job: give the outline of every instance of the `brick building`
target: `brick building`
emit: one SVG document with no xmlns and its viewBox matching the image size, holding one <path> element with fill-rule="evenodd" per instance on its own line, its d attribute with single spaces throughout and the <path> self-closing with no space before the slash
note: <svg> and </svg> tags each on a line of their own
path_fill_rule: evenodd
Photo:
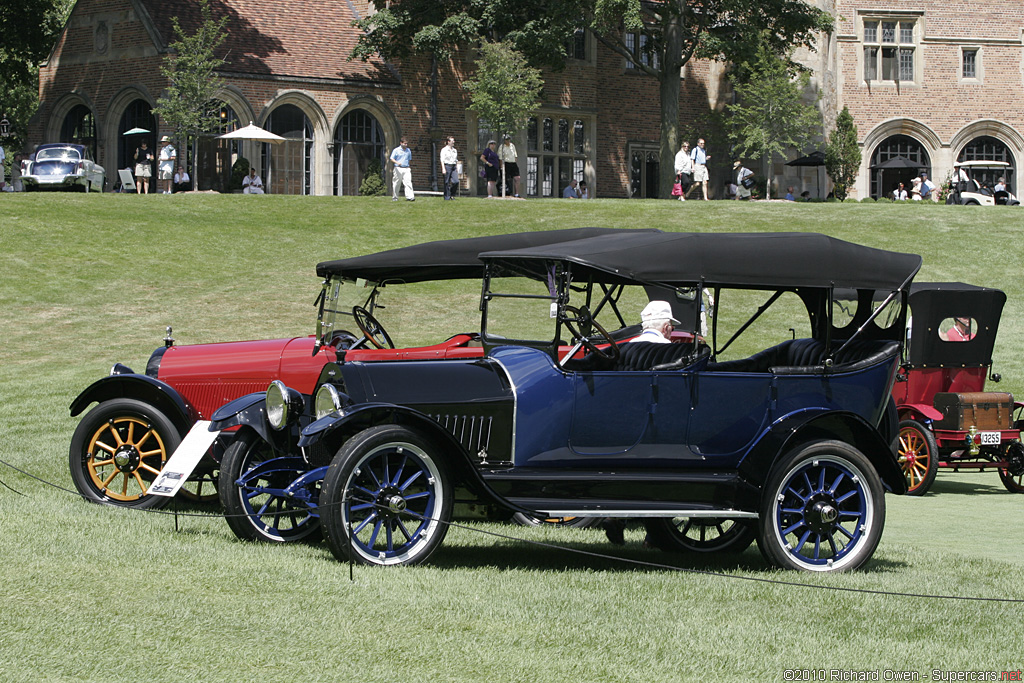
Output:
<svg viewBox="0 0 1024 683">
<path fill-rule="evenodd" d="M 991 0 L 927 0 L 905 4 L 890 0 L 819 0 L 816 4 L 836 16 L 836 33 L 822 37 L 817 54 L 803 56 L 815 72 L 824 120 L 830 125 L 844 105 L 854 117 L 862 147 L 862 162 L 853 197 L 887 196 L 899 181 L 906 182 L 919 171 L 927 171 L 932 181 L 942 182 L 950 175 L 955 161 L 996 161 L 990 168 L 974 169 L 975 178 L 988 183 L 1003 175 L 1017 191 L 1015 169 L 1024 152 L 1024 4 Z M 913 168 L 878 168 L 897 155 L 918 165 Z M 795 172 L 777 165 L 776 172 L 793 181 Z"/>
<path fill-rule="evenodd" d="M 459 87 L 473 65 L 469 52 L 437 65 L 427 55 L 399 64 L 347 60 L 357 35 L 351 23 L 371 10 L 367 0 L 273 3 L 250 0 L 210 0 L 215 17 L 229 16 L 221 115 L 224 131 L 252 122 L 289 139 L 282 146 L 205 140 L 199 149 L 200 186 L 226 190 L 232 160 L 239 154 L 251 161 L 272 193 L 355 195 L 371 159 L 384 159 L 404 134 L 413 150 L 413 181 L 418 191 L 437 187 L 437 151 L 448 134 L 454 135 L 466 168 L 462 193 L 482 194 L 484 184 L 477 174 L 478 153 L 492 135 L 467 108 L 468 97 Z M 941 181 L 957 160 L 978 159 L 1010 163 L 979 172 L 986 180 L 1004 174 L 1015 188 L 1016 161 L 1024 152 L 1022 86 L 1024 70 L 1024 5 L 990 0 L 925 0 L 909 5 L 888 0 L 812 0 L 836 17 L 837 32 L 820 38 L 818 52 L 801 51 L 797 57 L 809 67 L 826 127 L 843 106 L 848 106 L 858 127 L 864 159 L 853 196 L 879 196 L 916 170 L 877 168 L 892 156 L 904 156 Z M 33 129 L 33 141 L 79 141 L 92 145 L 99 163 L 116 179 L 113 169 L 129 167 L 139 137 L 122 135 L 134 126 L 150 130 L 150 147 L 167 129 L 150 112 L 167 84 L 159 69 L 173 39 L 172 16 L 190 33 L 200 18 L 191 0 L 79 0 L 48 60 L 40 69 L 40 110 Z M 596 197 L 656 197 L 659 163 L 659 112 L 657 83 L 581 31 L 574 42 L 566 69 L 545 75 L 543 105 L 516 141 L 527 196 L 558 196 L 570 177 L 587 180 Z M 731 96 L 720 64 L 693 61 L 684 68 L 679 121 L 690 137 L 722 138 L 705 128 L 707 112 L 721 107 Z M 780 185 L 825 194 L 828 182 L 821 169 L 787 167 L 780 160 L 772 169 Z M 730 171 L 727 147 L 713 145 L 712 192 L 720 187 Z"/>
<path fill-rule="evenodd" d="M 467 109 L 468 99 L 460 85 L 473 63 L 468 53 L 435 66 L 429 56 L 398 64 L 346 60 L 358 34 L 350 24 L 371 9 L 367 0 L 273 3 L 250 0 L 211 0 L 214 17 L 230 16 L 225 41 L 221 116 L 225 131 L 253 122 L 289 140 L 278 146 L 208 140 L 200 147 L 200 186 L 225 190 L 233 157 L 241 153 L 256 167 L 271 193 L 355 195 L 371 158 L 384 160 L 401 135 L 408 137 L 413 153 L 413 180 L 417 190 L 432 189 L 441 178 L 435 159 L 446 135 L 454 135 L 466 166 L 462 193 L 479 194 L 485 191 L 477 173 L 479 152 L 492 136 Z M 200 21 L 195 3 L 188 0 L 79 0 L 49 59 L 40 69 L 41 107 L 33 133 L 35 141 L 82 141 L 93 146 L 99 163 L 116 179 L 113 169 L 128 168 L 140 137 L 122 135 L 135 126 L 150 130 L 150 147 L 168 130 L 150 112 L 167 83 L 158 70 L 174 37 L 171 18 L 176 16 L 188 34 Z M 657 84 L 581 31 L 572 45 L 573 57 L 562 72 L 545 73 L 544 104 L 516 141 L 527 196 L 558 196 L 571 177 L 586 179 L 596 196 L 654 196 L 657 191 L 659 116 Z M 722 85 L 722 68 L 705 63 L 690 65 L 681 96 L 681 117 L 694 124 L 715 104 Z"/>
</svg>

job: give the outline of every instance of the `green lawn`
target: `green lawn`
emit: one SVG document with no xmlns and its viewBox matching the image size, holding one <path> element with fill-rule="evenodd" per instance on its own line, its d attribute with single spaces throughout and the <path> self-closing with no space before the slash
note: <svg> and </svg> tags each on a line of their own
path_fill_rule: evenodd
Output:
<svg viewBox="0 0 1024 683">
<path fill-rule="evenodd" d="M 878 551 L 864 572 L 822 577 L 769 570 L 754 547 L 737 559 L 697 560 L 643 549 L 641 530 L 628 531 L 625 548 L 610 546 L 598 530 L 528 529 L 480 523 L 454 529 L 428 566 L 387 570 L 356 567 L 355 582 L 324 546 L 269 547 L 239 543 L 220 518 L 182 517 L 178 533 L 172 517 L 96 506 L 0 466 L 0 491 L 0 681 L 568 681 L 782 681 L 791 668 L 916 671 L 927 681 L 934 670 L 1016 670 L 1024 604 L 934 599 L 832 591 L 807 586 L 1024 600 L 1024 498 L 1006 493 L 994 472 L 940 476 L 924 498 L 888 497 L 887 525 Z M 419 199 L 415 204 L 384 199 L 221 196 L 1 195 L 0 199 L 0 459 L 71 489 L 66 450 L 76 423 L 66 408 L 80 391 L 119 361 L 140 370 L 171 324 L 179 344 L 299 335 L 313 331 L 316 262 L 430 240 L 501 232 L 596 225 L 704 231 L 818 231 L 865 245 L 922 254 L 921 280 L 957 280 L 1002 288 L 1008 296 L 995 357 L 1001 390 L 1024 394 L 1023 209 L 950 207 L 927 204 L 811 204 L 601 200 L 588 202 Z M 479 325 L 474 282 L 425 287 L 393 333 L 400 345 L 430 343 Z M 483 530 L 622 558 L 709 571 L 715 575 L 682 573 L 482 535 Z M 775 579 L 804 585 L 796 587 L 742 579 Z"/>
</svg>

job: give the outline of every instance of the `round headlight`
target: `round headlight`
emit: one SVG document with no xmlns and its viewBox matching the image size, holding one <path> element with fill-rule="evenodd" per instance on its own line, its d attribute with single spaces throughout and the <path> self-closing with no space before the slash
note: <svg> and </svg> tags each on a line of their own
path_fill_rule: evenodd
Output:
<svg viewBox="0 0 1024 683">
<path fill-rule="evenodd" d="M 274 380 L 267 389 L 265 401 L 268 421 L 275 430 L 283 429 L 289 423 L 298 418 L 302 411 L 303 401 L 301 394 L 289 388 L 279 380 Z"/>
<path fill-rule="evenodd" d="M 315 395 L 314 406 L 316 420 L 336 412 L 340 412 L 343 407 L 342 398 L 340 393 L 334 385 L 330 384 L 323 384 Z"/>
</svg>

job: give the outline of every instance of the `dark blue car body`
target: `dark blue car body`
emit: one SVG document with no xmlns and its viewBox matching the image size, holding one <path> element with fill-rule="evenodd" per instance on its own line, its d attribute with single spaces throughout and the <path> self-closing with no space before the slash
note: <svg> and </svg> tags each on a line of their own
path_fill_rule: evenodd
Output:
<svg viewBox="0 0 1024 683">
<path fill-rule="evenodd" d="M 858 568 L 874 554 L 884 523 L 884 492 L 903 493 L 907 486 L 890 445 L 896 430 L 890 394 L 902 347 L 906 293 L 921 258 L 862 247 L 819 235 L 785 234 L 717 235 L 626 232 L 484 253 L 480 358 L 346 362 L 344 352 L 322 372 L 315 397 L 280 386 L 217 412 L 212 429 L 243 427 L 223 461 L 220 490 L 225 507 L 241 515 L 231 526 L 242 538 L 283 541 L 306 537 L 321 529 L 336 556 L 373 564 L 410 564 L 425 560 L 442 543 L 456 495 L 494 508 L 541 518 L 590 517 L 644 520 L 653 543 L 670 550 L 738 551 L 756 539 L 767 560 L 779 566 L 817 572 Z M 724 289 L 765 292 L 768 299 L 734 337 L 719 345 L 717 306 L 707 340 L 698 329 L 681 345 L 631 341 L 638 331 L 619 311 L 625 286 L 638 285 L 672 298 L 694 329 L 699 302 L 720 300 Z M 724 360 L 723 350 L 784 294 L 801 303 L 809 318 L 810 337 L 786 340 L 746 357 Z M 534 300 L 551 314 L 553 337 L 513 340 L 495 333 L 496 306 Z M 835 319 L 833 300 L 839 288 L 855 291 L 860 305 L 849 321 Z M 367 263 L 339 261 L 324 276 L 349 280 L 363 276 Z M 355 312 L 363 337 L 386 336 L 376 318 Z M 537 284 L 540 295 L 507 288 L 512 275 Z M 601 311 L 607 321 L 612 310 L 623 327 L 609 334 L 597 319 Z"/>
</svg>

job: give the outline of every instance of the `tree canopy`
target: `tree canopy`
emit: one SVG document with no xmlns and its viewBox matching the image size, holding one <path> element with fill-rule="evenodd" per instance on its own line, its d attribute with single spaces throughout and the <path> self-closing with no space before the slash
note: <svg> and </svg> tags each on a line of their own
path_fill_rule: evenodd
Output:
<svg viewBox="0 0 1024 683">
<path fill-rule="evenodd" d="M 223 82 L 216 72 L 225 61 L 215 56 L 215 51 L 226 37 L 225 27 L 229 18 L 225 16 L 215 21 L 207 0 L 200 0 L 201 23 L 193 34 L 187 35 L 181 27 L 176 16 L 171 19 L 176 39 L 169 47 L 171 51 L 160 70 L 168 80 L 167 93 L 159 98 L 154 111 L 196 146 L 200 135 L 210 133 L 218 129 L 220 104 L 215 95 L 223 86 Z M 193 153 L 192 183 L 196 186 L 197 155 Z"/>
<path fill-rule="evenodd" d="M 38 64 L 48 56 L 73 4 L 73 0 L 3 0 L 0 4 L 0 116 L 6 116 L 12 127 L 12 139 L 3 143 L 16 148 L 21 147 L 27 135 L 28 122 L 38 106 Z"/>
<path fill-rule="evenodd" d="M 835 197 L 840 200 L 845 200 L 849 188 L 854 182 L 858 174 L 862 156 L 858 141 L 857 129 L 846 106 L 837 116 L 835 128 L 830 135 L 825 149 L 825 162 L 826 172 L 833 181 Z"/>
<path fill-rule="evenodd" d="M 794 45 L 813 47 L 816 32 L 832 29 L 831 15 L 800 0 L 403 0 L 390 3 L 379 2 L 378 11 L 358 23 L 365 32 L 351 55 L 366 59 L 376 52 L 386 59 L 400 58 L 417 51 L 446 56 L 457 46 L 484 38 L 510 40 L 533 64 L 557 68 L 564 62 L 566 41 L 580 27 L 589 28 L 602 44 L 631 61 L 639 71 L 659 81 L 661 158 L 660 196 L 669 197 L 674 176 L 671 160 L 679 147 L 679 98 L 681 90 L 681 68 L 694 57 L 741 63 L 750 61 L 762 43 L 777 54 L 786 55 Z"/>
<path fill-rule="evenodd" d="M 738 100 L 727 107 L 731 117 L 730 138 L 734 141 L 734 155 L 762 159 L 769 166 L 774 156 L 782 156 L 790 147 L 801 148 L 820 130 L 821 118 L 817 108 L 803 99 L 810 76 L 803 70 L 793 74 L 788 66 L 788 61 L 776 55 L 768 45 L 762 44 L 753 62 L 745 63 L 740 71 L 744 76 L 744 80 L 733 85 Z M 770 174 L 766 173 L 766 197 L 770 197 Z"/>
</svg>

